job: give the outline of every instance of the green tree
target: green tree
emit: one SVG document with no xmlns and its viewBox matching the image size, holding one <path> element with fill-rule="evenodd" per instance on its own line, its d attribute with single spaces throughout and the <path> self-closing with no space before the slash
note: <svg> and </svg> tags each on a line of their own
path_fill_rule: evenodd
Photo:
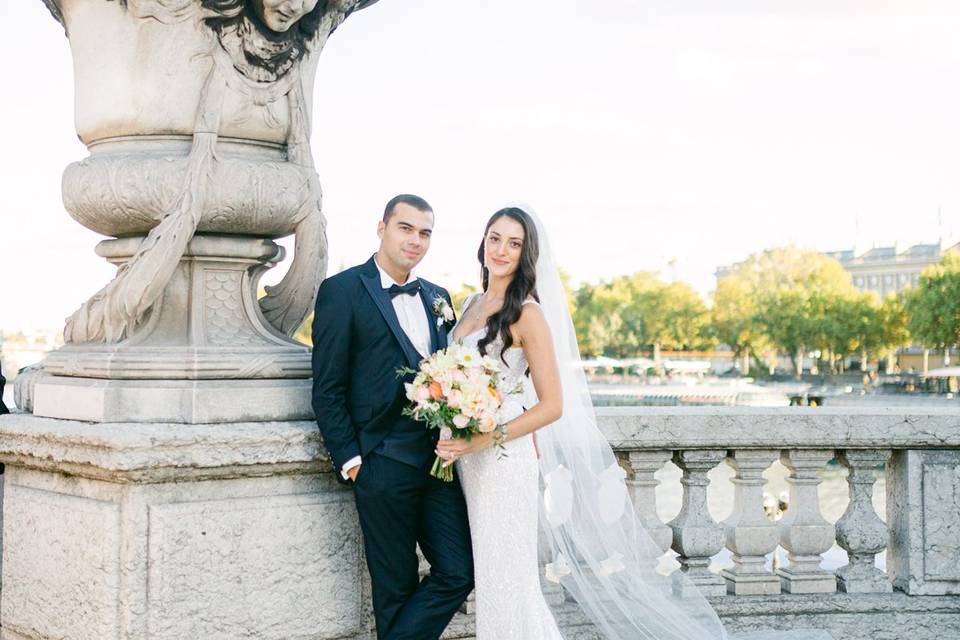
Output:
<svg viewBox="0 0 960 640">
<path fill-rule="evenodd" d="M 645 313 L 652 331 L 644 338 L 655 349 L 655 357 L 660 354 L 656 352 L 661 348 L 676 350 L 690 350 L 703 348 L 708 341 L 709 311 L 703 298 L 688 284 L 681 282 L 672 282 L 648 294 L 644 298 L 647 303 Z"/>
<path fill-rule="evenodd" d="M 684 349 L 699 348 L 710 341 L 709 314 L 705 302 L 690 286 L 680 282 L 664 283 L 654 273 L 638 272 L 629 276 L 621 276 L 595 285 L 587 284 L 581 286 L 574 297 L 576 331 L 581 350 L 587 356 L 632 357 L 649 348 L 657 359 L 661 349 Z"/>
<path fill-rule="evenodd" d="M 785 289 L 780 291 L 764 293 L 758 300 L 757 322 L 763 329 L 764 333 L 773 345 L 791 357 L 798 378 L 802 372 L 803 354 L 810 349 L 815 341 L 816 326 L 811 320 L 811 308 L 809 298 L 802 289 Z"/>
<path fill-rule="evenodd" d="M 829 343 L 845 344 L 841 330 L 849 324 L 845 307 L 842 311 L 837 300 L 856 295 L 849 276 L 837 261 L 815 252 L 792 247 L 781 247 L 753 254 L 719 282 L 713 301 L 712 318 L 718 339 L 728 344 L 740 356 L 748 360 L 749 354 L 777 348 L 790 356 L 798 375 L 801 371 L 803 353 L 810 350 L 829 351 Z M 825 314 L 832 314 L 831 326 L 824 326 Z"/>
<path fill-rule="evenodd" d="M 843 372 L 845 358 L 860 352 L 863 367 L 866 363 L 870 350 L 874 347 L 878 348 L 882 336 L 880 307 L 872 293 L 841 295 L 833 294 L 820 300 L 820 307 L 813 312 L 821 318 L 820 326 L 822 333 L 818 347 L 827 357 L 825 359 L 832 371 Z"/>
<path fill-rule="evenodd" d="M 628 321 L 633 301 L 633 294 L 622 276 L 609 283 L 600 283 L 596 285 L 584 284 L 578 291 L 576 298 L 576 307 L 575 326 L 583 355 L 591 356 L 628 357 L 636 354 L 643 347 L 638 341 L 632 323 Z"/>
<path fill-rule="evenodd" d="M 875 354 L 878 360 L 885 359 L 888 374 L 892 370 L 896 349 L 910 345 L 912 337 L 909 330 L 909 317 L 906 307 L 907 294 L 900 293 L 888 296 L 882 300 L 877 309 L 877 321 L 867 336 L 865 346 L 865 352 Z"/>
<path fill-rule="evenodd" d="M 941 263 L 928 268 L 920 276 L 917 287 L 910 291 L 906 299 L 909 333 L 926 348 L 939 348 L 948 349 L 960 343 L 960 255 L 951 252 L 945 255 Z"/>
<path fill-rule="evenodd" d="M 736 357 L 742 359 L 741 370 L 744 375 L 749 374 L 751 353 L 758 354 L 769 349 L 769 342 L 757 318 L 758 311 L 755 285 L 749 277 L 738 272 L 719 280 L 713 298 L 710 321 L 716 339 L 730 346 Z"/>
</svg>

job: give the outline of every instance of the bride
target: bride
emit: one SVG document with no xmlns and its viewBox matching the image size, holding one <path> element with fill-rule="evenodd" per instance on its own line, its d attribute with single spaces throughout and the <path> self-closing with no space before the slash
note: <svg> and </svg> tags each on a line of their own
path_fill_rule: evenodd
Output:
<svg viewBox="0 0 960 640">
<path fill-rule="evenodd" d="M 475 571 L 476 633 L 477 640 L 558 640 L 563 637 L 541 591 L 538 545 L 538 526 L 552 554 L 545 578 L 560 583 L 606 640 L 715 640 L 729 637 L 715 612 L 679 570 L 666 577 L 655 570 L 662 552 L 638 522 L 624 483 L 625 476 L 607 440 L 598 429 L 563 288 L 542 223 L 531 212 L 511 206 L 496 212 L 489 220 L 477 255 L 482 269 L 482 293 L 467 298 L 452 338 L 499 359 L 505 381 L 526 385 L 526 401 L 508 400 L 500 412 L 505 430 L 473 437 L 469 442 L 458 439 L 440 440 L 436 449 L 447 465 L 456 463 L 469 514 Z M 822 632 L 776 632 L 768 637 L 799 639 L 831 638 Z"/>
</svg>

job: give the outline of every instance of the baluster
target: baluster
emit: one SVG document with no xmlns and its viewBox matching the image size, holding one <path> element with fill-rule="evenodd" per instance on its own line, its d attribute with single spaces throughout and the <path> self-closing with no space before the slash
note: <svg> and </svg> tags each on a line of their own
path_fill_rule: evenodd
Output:
<svg viewBox="0 0 960 640">
<path fill-rule="evenodd" d="M 821 513 L 817 487 L 822 482 L 817 472 L 833 458 L 833 452 L 828 450 L 790 450 L 782 452 L 780 460 L 791 472 L 787 480 L 789 487 L 789 506 L 779 524 L 780 544 L 788 551 L 789 566 L 777 570 L 784 591 L 791 593 L 831 593 L 836 591 L 836 578 L 830 572 L 820 569 L 821 554 L 830 549 L 836 536 L 835 527 L 824 519 Z"/>
<path fill-rule="evenodd" d="M 655 478 L 655 474 L 671 459 L 671 451 L 629 451 L 617 453 L 620 462 L 628 471 L 626 484 L 639 521 L 658 547 L 664 552 L 671 547 L 672 531 L 658 516 L 655 489 L 661 482 Z"/>
<path fill-rule="evenodd" d="M 888 545 L 888 529 L 874 509 L 872 502 L 872 491 L 877 472 L 883 469 L 890 455 L 888 450 L 849 450 L 841 453 L 839 459 L 849 470 L 848 483 L 850 500 L 846 511 L 836 525 L 838 544 L 849 553 L 849 563 L 836 571 L 839 591 L 854 593 L 891 592 L 893 587 L 886 575 L 874 566 L 874 557 Z"/>
<path fill-rule="evenodd" d="M 706 474 L 725 457 L 725 451 L 720 450 L 676 451 L 673 456 L 674 463 L 683 471 L 682 483 L 684 490 L 681 512 L 668 525 L 672 530 L 672 547 L 678 554 L 682 573 L 694 583 L 704 595 L 724 595 L 726 591 L 724 579 L 709 570 L 710 559 L 723 547 L 723 529 L 710 515 L 707 506 L 707 488 L 709 481 Z M 682 582 L 677 590 L 683 595 Z"/>
<path fill-rule="evenodd" d="M 733 554 L 734 567 L 721 571 L 729 594 L 740 595 L 780 594 L 780 578 L 765 568 L 765 556 L 776 549 L 779 539 L 778 526 L 768 519 L 763 508 L 763 485 L 767 482 L 761 475 L 779 455 L 776 449 L 735 451 L 726 461 L 737 472 L 732 481 L 735 486 L 735 498 L 733 514 L 724 523 L 726 546 Z"/>
</svg>

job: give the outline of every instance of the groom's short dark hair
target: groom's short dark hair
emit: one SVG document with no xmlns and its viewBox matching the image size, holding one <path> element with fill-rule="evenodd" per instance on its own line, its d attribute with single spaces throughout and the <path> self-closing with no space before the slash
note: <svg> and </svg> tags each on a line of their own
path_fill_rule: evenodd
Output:
<svg viewBox="0 0 960 640">
<path fill-rule="evenodd" d="M 387 224 L 394 213 L 396 205 L 403 203 L 413 207 L 420 211 L 433 213 L 433 209 L 426 200 L 418 196 L 410 194 L 400 194 L 391 199 L 386 205 L 383 216 L 383 222 Z"/>
</svg>

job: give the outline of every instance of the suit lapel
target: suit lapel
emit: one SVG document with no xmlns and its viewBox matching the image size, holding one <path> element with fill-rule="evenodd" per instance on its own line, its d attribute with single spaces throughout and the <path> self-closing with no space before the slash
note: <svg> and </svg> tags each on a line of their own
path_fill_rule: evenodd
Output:
<svg viewBox="0 0 960 640">
<path fill-rule="evenodd" d="M 433 352 L 446 347 L 444 337 L 441 336 L 441 331 L 437 325 L 437 316 L 434 315 L 433 308 L 433 302 L 439 296 L 428 283 L 421 279 L 421 284 L 420 297 L 425 310 L 430 331 L 431 341 L 431 351 Z"/>
<path fill-rule="evenodd" d="M 399 344 L 412 368 L 417 368 L 422 357 L 418 353 L 401 327 L 389 295 L 381 286 L 379 273 L 373 264 L 374 274 L 366 273 L 360 276 L 361 281 L 375 303 L 383 318 Z"/>
</svg>

